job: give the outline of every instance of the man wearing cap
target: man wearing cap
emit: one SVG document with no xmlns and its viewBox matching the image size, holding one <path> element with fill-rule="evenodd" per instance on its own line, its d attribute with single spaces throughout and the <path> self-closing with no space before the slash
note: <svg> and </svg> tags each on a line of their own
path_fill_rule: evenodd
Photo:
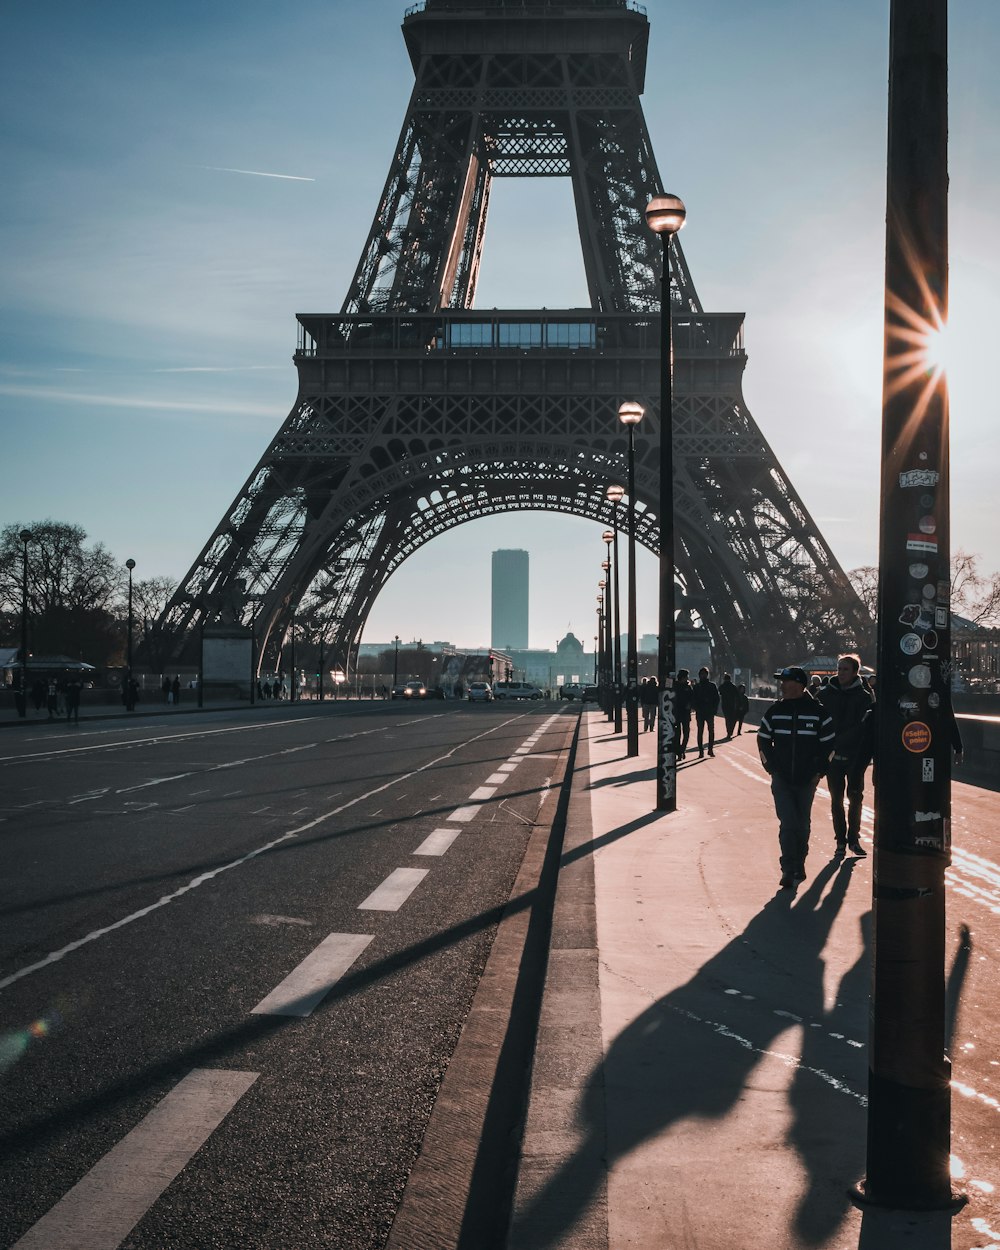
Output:
<svg viewBox="0 0 1000 1250">
<path fill-rule="evenodd" d="M 860 675 L 861 661 L 856 653 L 838 656 L 837 674 L 818 694 L 817 699 L 831 715 L 835 733 L 832 758 L 827 771 L 837 855 L 843 857 L 848 847 L 855 856 L 867 855 L 859 840 L 863 801 L 864 774 L 872 758 L 874 694 Z M 845 787 L 848 808 L 845 814 Z"/>
<path fill-rule="evenodd" d="M 777 673 L 781 698 L 767 709 L 760 722 L 757 741 L 762 764 L 771 777 L 771 788 L 779 824 L 781 889 L 789 889 L 806 878 L 805 861 L 808 853 L 812 804 L 817 784 L 827 769 L 834 741 L 834 728 L 830 714 L 808 693 L 809 675 L 802 667 L 790 666 Z"/>
</svg>

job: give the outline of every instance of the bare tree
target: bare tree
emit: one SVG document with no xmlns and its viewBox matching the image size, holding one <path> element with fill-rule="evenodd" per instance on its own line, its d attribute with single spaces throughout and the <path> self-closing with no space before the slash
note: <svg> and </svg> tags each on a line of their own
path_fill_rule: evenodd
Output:
<svg viewBox="0 0 1000 1250">
<path fill-rule="evenodd" d="M 979 556 L 959 549 L 952 558 L 952 576 L 951 597 L 952 611 L 958 613 L 976 626 L 984 628 L 994 628 L 1000 625 L 1000 572 L 985 577 L 978 572 Z"/>
<path fill-rule="evenodd" d="M 849 571 L 848 576 L 858 595 L 874 622 L 877 614 L 878 566 L 861 566 Z"/>
<path fill-rule="evenodd" d="M 951 559 L 951 607 L 953 612 L 959 614 L 976 626 L 991 628 L 1000 626 L 1000 573 L 984 576 L 979 573 L 979 556 L 959 548 Z M 855 589 L 875 620 L 877 615 L 878 567 L 862 566 L 850 571 L 848 575 Z"/>
<path fill-rule="evenodd" d="M 47 520 L 24 525 L 20 523 L 9 524 L 0 531 L 0 607 L 7 622 L 21 612 L 23 544 L 19 534 L 26 529 L 32 534 L 28 547 L 27 593 L 31 648 L 37 653 L 63 653 L 99 664 L 107 663 L 121 645 L 115 614 L 127 577 L 124 569 L 101 543 L 85 546 L 86 532 L 79 526 Z"/>
<path fill-rule="evenodd" d="M 138 624 L 142 658 L 153 672 L 163 672 L 166 660 L 166 651 L 160 628 L 160 619 L 177 586 L 173 579 L 161 576 L 141 580 L 133 584 L 133 614 Z"/>
</svg>

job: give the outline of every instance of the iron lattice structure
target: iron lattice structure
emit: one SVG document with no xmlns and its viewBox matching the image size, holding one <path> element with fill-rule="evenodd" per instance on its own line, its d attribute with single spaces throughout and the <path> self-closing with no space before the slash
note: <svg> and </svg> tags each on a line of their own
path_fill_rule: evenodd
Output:
<svg viewBox="0 0 1000 1250">
<path fill-rule="evenodd" d="M 648 19 L 631 0 L 593 0 L 568 7 L 537 0 L 428 0 L 407 12 L 402 28 L 415 72 L 415 84 L 378 210 L 340 315 L 299 315 L 298 394 L 293 409 L 168 606 L 161 625 L 178 659 L 200 623 L 256 619 L 262 654 L 274 658 L 297 604 L 310 603 L 328 641 L 346 659 L 381 588 L 401 562 L 432 538 L 472 518 L 525 509 L 564 512 L 611 524 L 606 484 L 625 480 L 625 446 L 615 415 L 622 399 L 638 399 L 648 410 L 636 438 L 637 539 L 655 553 L 658 548 L 659 241 L 645 228 L 644 204 L 663 191 L 640 103 L 648 38 Z M 704 620 L 722 659 L 762 655 L 764 640 L 789 655 L 853 645 L 863 628 L 863 608 L 742 400 L 743 316 L 704 312 L 676 237 L 672 241 L 671 309 L 675 326 L 675 488 L 676 564 L 685 604 Z M 581 311 L 473 311 L 492 180 L 504 177 L 571 177 L 592 308 Z"/>
</svg>

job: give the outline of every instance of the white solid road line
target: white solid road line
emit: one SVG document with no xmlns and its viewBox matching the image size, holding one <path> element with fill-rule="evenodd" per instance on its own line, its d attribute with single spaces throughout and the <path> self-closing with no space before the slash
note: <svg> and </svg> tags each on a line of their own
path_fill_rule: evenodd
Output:
<svg viewBox="0 0 1000 1250">
<path fill-rule="evenodd" d="M 119 1144 L 112 1149 L 44 1216 L 17 1242 L 12 1250 L 115 1250 L 257 1079 L 258 1073 L 196 1069 L 181 1081 Z"/>
<path fill-rule="evenodd" d="M 304 1017 L 308 1016 L 334 985 L 347 971 L 373 939 L 373 935 L 333 933 L 329 935 L 273 990 L 250 1013 Z"/>
<path fill-rule="evenodd" d="M 413 853 L 417 855 L 428 856 L 440 856 L 445 854 L 460 833 L 458 829 L 439 828 L 434 830 Z"/>
<path fill-rule="evenodd" d="M 429 869 L 398 868 L 358 906 L 358 910 L 397 911 L 428 873 Z"/>
</svg>

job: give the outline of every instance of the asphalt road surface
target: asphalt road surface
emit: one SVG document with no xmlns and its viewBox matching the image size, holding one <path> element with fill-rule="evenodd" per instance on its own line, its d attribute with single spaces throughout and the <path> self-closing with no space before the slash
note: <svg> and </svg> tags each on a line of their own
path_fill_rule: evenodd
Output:
<svg viewBox="0 0 1000 1250">
<path fill-rule="evenodd" d="M 0 742 L 0 1245 L 72 1250 L 88 1247 L 224 1247 L 364 1250 L 382 1246 L 535 821 L 551 783 L 555 751 L 576 713 L 571 706 L 388 704 L 288 708 L 103 723 L 30 727 Z"/>
</svg>

